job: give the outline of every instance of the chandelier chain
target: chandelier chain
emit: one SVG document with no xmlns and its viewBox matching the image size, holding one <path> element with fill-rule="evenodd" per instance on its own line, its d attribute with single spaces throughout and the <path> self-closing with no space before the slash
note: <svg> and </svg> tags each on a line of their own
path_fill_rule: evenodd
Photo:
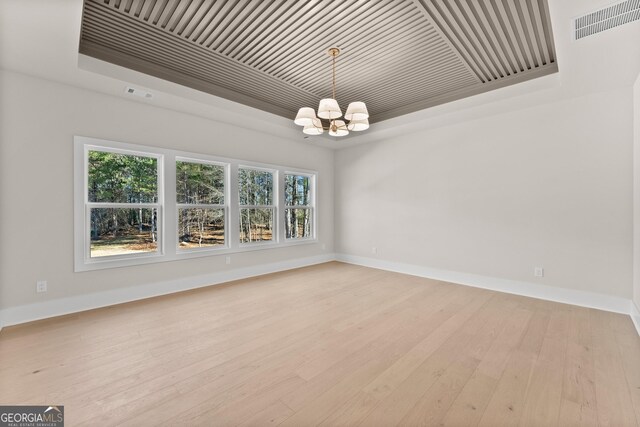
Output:
<svg viewBox="0 0 640 427">
<path fill-rule="evenodd" d="M 335 70 L 336 54 L 333 54 L 332 57 L 332 86 L 333 90 L 332 94 L 333 99 L 337 99 L 336 96 L 336 72 Z"/>
</svg>

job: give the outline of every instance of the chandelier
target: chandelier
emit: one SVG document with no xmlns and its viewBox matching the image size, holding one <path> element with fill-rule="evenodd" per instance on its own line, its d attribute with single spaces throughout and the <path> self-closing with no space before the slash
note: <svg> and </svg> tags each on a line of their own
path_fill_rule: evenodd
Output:
<svg viewBox="0 0 640 427">
<path fill-rule="evenodd" d="M 303 133 L 310 135 L 321 135 L 326 129 L 333 136 L 345 136 L 351 131 L 363 131 L 369 128 L 368 115 L 367 107 L 364 102 L 353 102 L 349 104 L 344 116 L 344 120 L 339 120 L 342 116 L 342 112 L 336 99 L 336 57 L 341 53 L 339 48 L 335 47 L 328 49 L 327 53 L 332 59 L 332 98 L 326 98 L 321 100 L 319 104 L 317 115 L 313 108 L 307 107 L 300 108 L 293 123 L 303 126 Z M 328 121 L 326 128 L 321 119 L 324 119 Z"/>
</svg>

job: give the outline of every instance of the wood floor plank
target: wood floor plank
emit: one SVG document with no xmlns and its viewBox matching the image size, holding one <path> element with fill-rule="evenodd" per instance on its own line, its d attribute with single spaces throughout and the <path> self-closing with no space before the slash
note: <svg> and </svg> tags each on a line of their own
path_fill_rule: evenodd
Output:
<svg viewBox="0 0 640 427">
<path fill-rule="evenodd" d="M 529 385 L 524 403 L 523 413 L 519 424 L 523 426 L 553 426 L 558 425 L 559 414 L 562 397 L 563 375 L 565 364 L 567 341 L 567 333 L 570 313 L 566 306 L 560 304 L 556 304 L 550 315 L 548 326 L 539 353 L 532 371 Z"/>
<path fill-rule="evenodd" d="M 379 405 L 380 401 L 367 392 L 360 390 L 350 398 L 345 400 L 340 404 L 334 407 L 327 417 L 317 425 L 328 427 L 337 426 L 352 426 L 361 425 L 366 417 L 373 409 Z"/>
<path fill-rule="evenodd" d="M 629 334 L 623 337 L 616 333 L 623 365 L 624 372 L 633 405 L 636 415 L 636 420 L 640 425 L 640 340 L 635 339 L 633 335 Z"/>
<path fill-rule="evenodd" d="M 218 394 L 256 375 L 263 375 L 265 371 L 271 371 L 271 376 L 288 374 L 281 367 L 282 365 L 294 368 L 307 359 L 306 353 L 312 351 L 318 340 L 332 335 L 330 325 L 315 321 L 311 318 L 298 323 L 292 334 L 290 329 L 281 329 L 278 333 L 266 334 L 257 339 L 252 337 L 246 341 L 245 345 L 219 353 L 212 351 L 195 353 L 193 359 L 189 358 L 193 363 L 175 366 L 181 368 L 159 374 L 157 370 L 162 369 L 164 365 L 159 365 L 145 376 L 150 381 L 140 381 L 135 385 L 96 403 L 104 407 L 108 406 L 122 412 L 124 408 L 118 408 L 118 404 L 125 404 L 129 407 L 136 408 L 135 399 L 142 397 L 147 390 L 170 385 L 175 386 L 181 394 L 180 399 L 185 399 L 185 405 L 196 404 L 199 399 L 207 399 L 208 394 Z M 191 400 L 188 393 L 193 389 L 198 396 Z M 340 307 L 334 307 L 335 311 Z"/>
<path fill-rule="evenodd" d="M 433 333 L 404 354 L 399 360 L 365 387 L 366 391 L 381 400 L 386 398 L 404 381 L 429 357 L 441 347 L 486 301 L 490 295 L 479 293 L 474 295 L 464 293 L 457 299 L 442 312 L 442 317 L 427 325 L 433 327 Z"/>
<path fill-rule="evenodd" d="M 272 340 L 318 322 L 313 320 L 316 314 L 326 319 L 328 310 L 336 310 L 341 308 L 340 317 L 348 304 L 347 300 L 340 303 L 333 301 L 327 305 L 321 304 L 311 310 L 304 310 L 306 317 L 289 328 L 283 328 L 282 325 L 289 325 L 292 318 L 299 318 L 301 312 L 296 308 L 289 313 L 289 317 L 280 317 L 275 322 L 272 315 L 266 322 L 261 320 L 254 323 L 262 325 L 260 329 L 253 328 L 248 331 L 241 329 L 220 330 L 216 327 L 210 331 L 204 332 L 209 339 L 198 335 L 198 346 L 206 345 L 194 350 L 188 339 L 193 335 L 181 330 L 174 340 L 182 340 L 183 346 L 171 354 L 154 355 L 149 363 L 150 355 L 145 351 L 138 351 L 138 343 L 125 340 L 120 344 L 103 349 L 106 357 L 101 357 L 94 352 L 88 352 L 92 356 L 80 360 L 76 359 L 69 363 L 64 362 L 67 369 L 58 368 L 53 372 L 40 372 L 33 378 L 39 385 L 48 380 L 46 374 L 51 374 L 58 378 L 73 373 L 75 369 L 83 368 L 84 374 L 75 374 L 74 387 L 77 393 L 87 381 L 91 386 L 91 381 L 96 378 L 107 378 L 114 380 L 120 377 L 129 378 L 134 374 L 138 378 L 155 365 L 161 369 L 167 364 L 171 364 L 176 369 L 192 360 L 202 360 L 203 354 L 208 356 L 204 364 L 214 365 L 216 360 L 223 362 L 258 347 L 266 340 Z M 127 360 L 127 369 L 122 371 L 120 360 Z M 264 334 L 270 328 L 275 329 L 276 333 Z M 161 346 L 156 346 L 156 339 L 149 344 L 158 347 L 164 347 L 164 340 Z M 234 343 L 243 345 L 237 348 Z M 88 380 L 83 383 L 83 376 Z"/>
<path fill-rule="evenodd" d="M 482 326 L 468 338 L 467 350 L 452 355 L 452 361 L 442 373 L 438 373 L 438 377 L 434 384 L 429 387 L 413 408 L 401 419 L 400 424 L 405 425 L 431 426 L 438 425 L 473 374 L 498 336 L 502 333 L 506 325 L 503 318 L 511 318 L 516 307 L 515 304 L 509 304 L 510 300 L 509 296 L 502 295 L 498 298 L 494 297 L 484 308 L 490 313 L 486 318 L 470 319 L 470 321 L 482 322 Z"/>
<path fill-rule="evenodd" d="M 298 410 L 314 400 L 329 389 L 342 377 L 370 358 L 372 353 L 378 350 L 383 341 L 372 341 L 368 347 L 348 359 L 346 363 L 339 363 L 322 373 L 309 380 L 302 389 L 297 390 L 289 395 L 284 397 L 283 401 L 294 410 Z M 405 345 L 410 348 L 430 334 L 439 323 L 436 319 L 451 317 L 459 305 L 449 305 L 463 296 L 458 292 L 449 292 L 445 287 L 443 296 L 435 299 L 438 301 L 421 308 L 418 315 L 425 319 L 432 319 L 433 322 L 425 322 L 426 328 L 416 331 L 400 324 L 392 333 L 387 335 L 387 340 L 395 338 L 398 331 L 404 329 L 406 338 Z M 399 359 L 404 356 L 399 347 Z"/>
<path fill-rule="evenodd" d="M 504 371 L 479 423 L 480 426 L 517 425 L 521 419 L 525 399 L 531 376 L 549 323 L 550 315 L 545 311 L 537 309 L 538 303 L 533 303 L 532 307 L 535 311 L 528 324 L 528 328 L 519 344 L 518 348 L 512 351 Z"/>
<path fill-rule="evenodd" d="M 597 417 L 593 352 L 590 326 L 589 321 L 589 309 L 577 307 L 572 307 L 570 316 L 567 340 L 567 350 L 563 375 L 562 398 L 559 420 L 559 424 L 565 426 L 595 426 L 598 422 Z"/>
<path fill-rule="evenodd" d="M 634 325 L 629 316 L 621 315 L 614 315 L 609 317 L 609 323 L 614 333 L 619 349 L 623 364 L 624 371 L 636 416 L 636 420 L 640 425 L 640 340 L 637 339 L 638 335 Z"/>
<path fill-rule="evenodd" d="M 462 390 L 447 412 L 442 422 L 443 425 L 452 426 L 462 426 L 478 424 L 501 377 L 509 357 L 520 341 L 531 318 L 533 311 L 517 308 L 513 313 L 505 328 L 496 339 L 488 353 L 482 360 L 471 378 L 467 381 Z"/>
<path fill-rule="evenodd" d="M 394 314 L 400 312 L 397 308 L 398 300 L 392 299 L 379 305 L 384 309 L 377 311 L 375 316 L 361 316 L 359 321 L 352 324 L 348 329 L 344 329 L 344 323 L 341 321 L 337 331 L 342 332 L 335 335 L 337 342 L 331 342 L 314 352 L 313 356 L 297 369 L 296 373 L 301 377 L 308 380 L 325 371 L 348 355 L 375 339 L 388 333 L 392 329 L 397 327 L 395 321 L 400 322 L 407 318 L 394 318 Z M 418 288 L 418 292 L 412 291 L 408 292 L 407 298 L 413 298 L 412 303 L 421 302 L 427 307 L 429 297 L 432 293 L 430 289 L 422 290 Z M 350 317 L 349 324 L 354 320 Z M 380 322 L 381 318 L 386 320 Z"/>
<path fill-rule="evenodd" d="M 252 414 L 257 414 L 264 411 L 276 402 L 280 401 L 279 398 L 283 395 L 303 384 L 305 381 L 296 375 L 292 375 L 282 380 L 271 383 L 263 387 L 258 386 L 254 387 L 254 391 L 232 401 L 222 407 L 218 406 L 208 410 L 208 402 L 192 408 L 188 411 L 171 418 L 166 419 L 166 422 L 171 425 L 177 425 L 181 424 L 192 425 L 233 425 L 247 421 L 251 418 Z M 132 427 L 140 424 L 147 421 L 144 417 L 137 422 L 131 423 Z M 280 414 L 280 418 L 288 419 Z"/>
<path fill-rule="evenodd" d="M 447 425 L 578 425 L 635 426 L 640 418 L 640 340 L 628 316 L 559 304 L 362 267 L 333 262 L 2 329 L 0 333 L 0 402 L 4 404 L 64 404 L 67 425 L 242 425 L 246 426 Z"/>
<path fill-rule="evenodd" d="M 284 425 L 295 425 L 303 422 L 322 423 L 329 414 L 333 415 L 331 424 L 353 423 L 354 414 L 362 418 L 373 407 L 369 404 L 376 399 L 371 397 L 367 393 L 361 394 L 363 387 L 369 383 L 371 378 L 385 370 L 408 350 L 414 346 L 431 331 L 427 329 L 416 332 L 407 327 L 407 322 L 395 324 L 392 331 L 384 336 L 370 342 L 369 346 L 353 354 L 338 366 L 331 366 L 308 381 L 302 389 L 296 390 L 283 400 L 294 409 L 299 408 L 294 416 L 285 421 Z M 415 314 L 408 318 L 410 324 L 421 324 L 438 313 L 442 313 L 440 305 L 427 305 L 414 298 L 410 303 L 415 305 Z M 344 401 L 350 401 L 357 406 L 348 409 L 344 407 Z M 360 394 L 364 399 L 353 399 Z M 341 413 L 349 419 L 340 419 Z M 377 355 L 372 359 L 371 354 Z"/>
<path fill-rule="evenodd" d="M 616 339 L 614 329 L 610 328 L 609 320 L 612 316 L 597 310 L 589 310 L 593 343 L 596 401 L 598 420 L 598 424 L 604 426 L 624 426 L 637 425 L 638 422 L 629 390 L 621 353 Z"/>
<path fill-rule="evenodd" d="M 364 420 L 362 425 L 377 426 L 387 426 L 398 422 L 416 405 L 426 392 L 444 373 L 458 355 L 471 351 L 473 344 L 473 336 L 477 333 L 482 333 L 483 328 L 493 328 L 492 324 L 486 321 L 490 318 L 490 310 L 485 305 L 491 307 L 488 303 L 493 295 L 485 299 L 479 299 L 479 303 L 468 318 L 462 319 L 455 332 L 428 357 L 407 375 L 405 380 L 398 384 Z"/>
<path fill-rule="evenodd" d="M 263 410 L 249 416 L 245 421 L 238 424 L 238 426 L 247 427 L 252 427 L 275 426 L 279 425 L 286 419 L 293 415 L 294 411 L 279 400 L 277 400 Z"/>
<path fill-rule="evenodd" d="M 277 355 L 283 362 L 278 362 L 273 358 L 256 362 L 249 362 L 250 369 L 244 367 L 246 362 L 239 364 L 237 360 L 229 358 L 229 364 L 222 365 L 201 371 L 199 375 L 194 375 L 193 366 L 188 366 L 185 370 L 192 373 L 185 379 L 179 382 L 171 382 L 181 393 L 177 400 L 182 403 L 186 413 L 191 412 L 191 408 L 207 408 L 207 410 L 224 406 L 229 399 L 220 399 L 223 392 L 229 394 L 229 397 L 243 393 L 245 389 L 251 389 L 249 381 L 253 378 L 260 378 L 265 377 L 278 380 L 289 375 L 288 367 L 294 368 L 317 352 L 316 348 L 327 342 L 323 341 L 315 345 L 304 345 L 303 340 L 299 340 L 298 347 L 302 349 L 297 352 L 287 351 L 287 349 L 278 350 Z M 136 407 L 134 399 L 139 397 L 149 385 L 143 384 L 118 395 L 115 404 L 120 403 L 124 405 L 116 408 L 111 405 L 111 409 L 117 409 L 118 413 L 126 412 Z M 376 334 L 380 335 L 380 326 L 390 320 L 383 317 L 369 320 L 369 329 Z M 153 419 L 162 419 L 163 409 L 153 409 L 154 405 L 150 404 L 145 406 L 145 410 L 152 413 L 147 415 Z M 309 317 L 289 328 L 299 328 L 308 322 L 325 327 L 332 325 L 331 321 L 320 323 Z M 280 332 L 289 330 L 282 325 L 276 332 L 259 337 L 260 341 L 277 339 Z M 328 307 L 337 314 L 342 315 L 344 311 L 337 304 L 333 304 Z M 256 338 L 252 336 L 248 343 L 252 344 L 256 343 Z M 233 386 L 242 380 L 245 380 L 238 388 Z M 332 319 L 325 314 L 322 318 L 326 321 Z M 331 339 L 341 340 L 339 336 L 332 335 Z M 261 365 L 267 372 L 266 376 L 261 370 Z M 207 396 L 216 395 L 213 400 Z M 249 355 L 254 359 L 255 354 Z M 135 394 L 130 393 L 135 390 Z"/>
</svg>

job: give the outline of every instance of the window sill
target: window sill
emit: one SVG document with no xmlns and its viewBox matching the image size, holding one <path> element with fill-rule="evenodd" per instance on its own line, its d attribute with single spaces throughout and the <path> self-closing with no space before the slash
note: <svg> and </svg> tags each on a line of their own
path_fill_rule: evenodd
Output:
<svg viewBox="0 0 640 427">
<path fill-rule="evenodd" d="M 80 272 L 115 268 L 149 264 L 154 263 L 162 262 L 166 260 L 166 256 L 160 253 L 154 253 L 152 254 L 143 254 L 126 257 L 116 255 L 112 257 L 103 257 L 100 259 L 94 259 L 86 260 L 82 263 L 76 263 L 74 270 L 76 272 Z"/>
<path fill-rule="evenodd" d="M 172 254 L 143 254 L 126 258 L 119 257 L 115 258 L 105 257 L 99 260 L 91 260 L 75 266 L 74 271 L 81 272 L 114 268 L 126 267 L 156 263 L 185 260 L 195 258 L 212 257 L 217 256 L 276 249 L 304 245 L 319 244 L 318 238 L 312 239 L 301 239 L 296 241 L 255 243 L 243 244 L 239 247 L 235 248 L 223 247 L 225 248 L 199 248 L 185 249 Z"/>
</svg>

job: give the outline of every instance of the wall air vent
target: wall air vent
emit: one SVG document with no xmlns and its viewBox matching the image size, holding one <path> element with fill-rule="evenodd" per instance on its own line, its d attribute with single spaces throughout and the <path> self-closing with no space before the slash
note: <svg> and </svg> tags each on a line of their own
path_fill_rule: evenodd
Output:
<svg viewBox="0 0 640 427">
<path fill-rule="evenodd" d="M 574 20 L 574 39 L 577 40 L 634 21 L 640 20 L 640 0 L 626 0 L 588 14 Z"/>
</svg>

